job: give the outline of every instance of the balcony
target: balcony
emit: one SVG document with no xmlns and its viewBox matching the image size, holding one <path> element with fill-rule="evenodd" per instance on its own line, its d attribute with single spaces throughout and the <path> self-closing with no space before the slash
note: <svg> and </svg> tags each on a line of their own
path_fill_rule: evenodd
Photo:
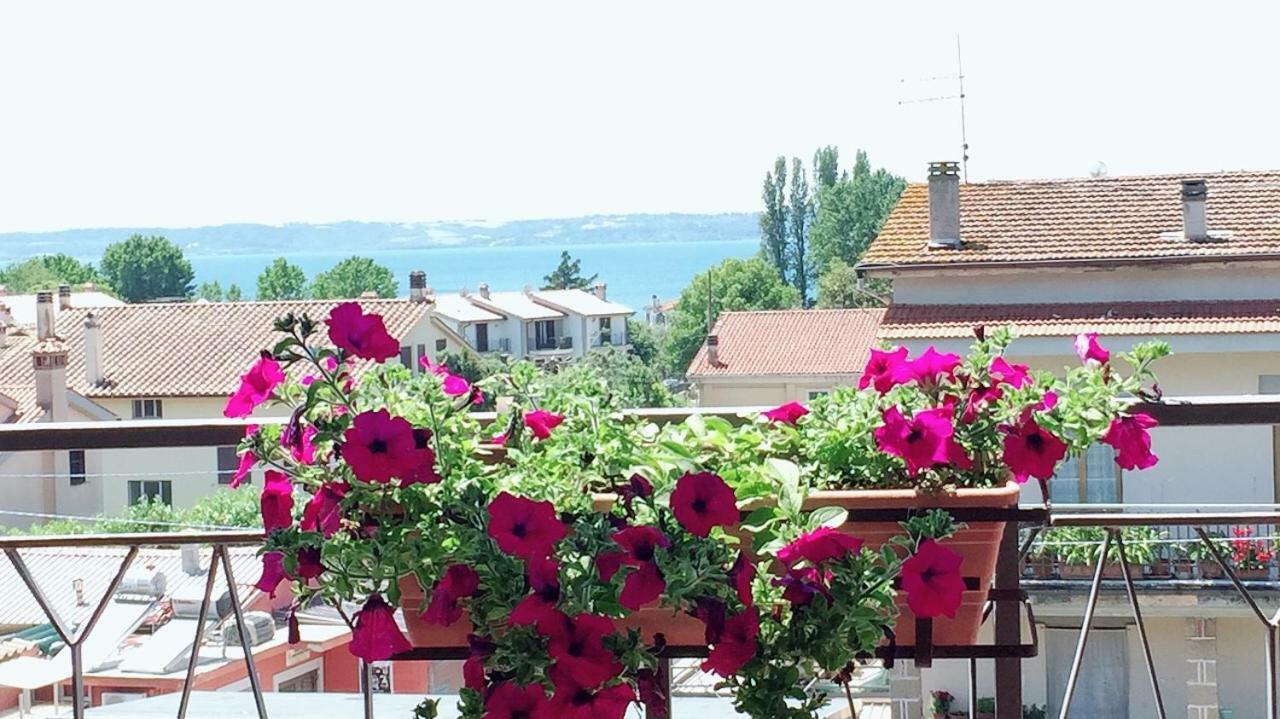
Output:
<svg viewBox="0 0 1280 719">
<path fill-rule="evenodd" d="M 20 672 L 0 661 L 0 684 L 30 692 L 43 716 L 262 716 L 409 716 L 424 694 L 447 694 L 456 683 L 456 652 L 416 650 L 390 665 L 325 664 L 321 675 L 309 668 L 344 640 L 351 607 L 317 607 L 299 627 L 301 646 L 282 641 L 279 614 L 249 591 L 243 559 L 263 540 L 255 531 L 205 531 L 115 535 L 31 536 L 0 537 L 15 578 L 6 584 L 11 603 L 30 596 L 49 625 L 40 642 L 57 660 L 20 657 Z M 1188 608 L 1233 618 L 1232 642 L 1243 641 L 1249 657 L 1241 659 L 1234 644 L 1224 645 L 1216 661 L 1242 663 L 1247 672 L 1218 668 L 1214 682 L 1242 681 L 1263 688 L 1237 716 L 1276 716 L 1276 644 L 1280 590 L 1272 570 L 1248 575 L 1233 554 L 1236 541 L 1270 542 L 1280 521 L 1276 505 L 1024 506 L 997 512 L 956 510 L 957 519 L 970 523 L 1013 521 L 1005 534 L 987 609 L 988 631 L 976 646 L 933 645 L 923 631 L 915 644 L 882 646 L 866 672 L 923 682 L 919 673 L 950 667 L 966 684 L 971 717 L 978 709 L 980 667 L 991 679 L 998 719 L 1022 718 L 1025 692 L 1043 678 L 1059 695 L 1050 702 L 1057 715 L 1083 711 L 1088 678 L 1109 667 L 1095 658 L 1123 622 L 1139 670 L 1130 697 L 1143 696 L 1155 715 L 1180 715 L 1199 683 L 1185 680 L 1189 660 L 1179 654 L 1183 645 L 1201 647 L 1220 643 L 1212 618 L 1189 621 L 1172 650 L 1168 638 L 1152 634 Z M 227 446 L 242 438 L 246 421 L 216 419 L 61 423 L 0 426 L 0 452 L 90 449 Z M 157 673 L 143 674 L 103 659 L 102 645 L 127 609 L 148 601 L 145 577 L 159 560 L 156 551 L 178 556 L 188 576 L 147 638 L 170 652 Z M 1280 424 L 1280 397 L 1192 398 L 1141 407 L 1170 428 Z M 672 689 L 672 716 L 725 715 L 725 699 L 674 650 L 664 653 L 662 677 Z M 102 580 L 73 586 L 67 574 L 51 575 L 35 568 L 38 552 L 59 548 L 94 553 L 93 570 Z M 1087 544 L 1095 557 L 1128 556 L 1139 542 L 1151 563 L 1086 562 L 1067 572 L 1058 552 Z M 736 423 L 743 408 L 633 410 L 654 422 L 682 421 L 692 414 L 717 415 Z M 1048 672 L 1042 662 L 1051 635 L 1071 639 L 1062 672 Z M 243 672 L 243 693 L 211 692 L 215 672 Z M 883 694 L 869 681 L 855 701 L 863 712 L 888 708 Z M 1085 539 L 1054 539 L 1055 530 L 1093 530 Z M 1178 561 L 1196 551 L 1196 569 L 1179 569 Z M 843 709 L 843 694 L 835 694 L 831 712 Z M 284 692 L 326 690 L 324 697 Z M 107 700 L 124 698 L 137 704 L 104 705 Z"/>
<path fill-rule="evenodd" d="M 573 337 L 569 336 L 553 337 L 540 337 L 530 336 L 526 338 L 530 355 L 538 355 L 546 357 L 572 355 L 574 347 Z"/>
</svg>

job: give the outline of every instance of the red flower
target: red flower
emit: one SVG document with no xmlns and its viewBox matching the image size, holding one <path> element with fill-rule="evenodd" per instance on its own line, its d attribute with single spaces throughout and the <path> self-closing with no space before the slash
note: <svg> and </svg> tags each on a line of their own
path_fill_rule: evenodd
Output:
<svg viewBox="0 0 1280 719">
<path fill-rule="evenodd" d="M 325 538 L 329 538 L 340 529 L 342 516 L 341 503 L 348 489 L 345 483 L 331 482 L 323 485 L 318 489 L 304 509 L 300 525 L 303 531 L 321 532 Z"/>
<path fill-rule="evenodd" d="M 257 458 L 251 449 L 241 453 L 238 466 L 229 486 L 233 489 L 238 488 L 248 476 L 257 462 Z"/>
<path fill-rule="evenodd" d="M 763 417 L 772 422 L 790 425 L 795 425 L 798 420 L 809 413 L 809 410 L 802 404 L 795 402 L 790 402 L 762 413 Z"/>
<path fill-rule="evenodd" d="M 565 418 L 561 415 L 552 413 L 544 410 L 538 409 L 524 415 L 524 423 L 536 439 L 545 441 L 550 435 L 552 430 L 561 424 Z"/>
<path fill-rule="evenodd" d="M 997 383 L 990 386 L 976 386 L 970 393 L 961 417 L 961 423 L 969 424 L 975 421 L 980 411 L 1003 396 L 1003 391 Z"/>
<path fill-rule="evenodd" d="M 363 607 L 355 616 L 355 623 L 349 647 L 351 653 L 367 662 L 384 661 L 399 653 L 408 651 L 413 648 L 401 631 L 395 620 L 395 609 L 386 603 L 380 594 L 375 593 L 370 596 Z"/>
<path fill-rule="evenodd" d="M 889 351 L 874 349 L 870 350 L 870 357 L 859 380 L 858 389 L 864 389 L 872 385 L 878 393 L 884 394 L 894 387 L 907 381 L 908 377 L 905 367 L 908 350 L 904 347 L 899 347 Z"/>
<path fill-rule="evenodd" d="M 863 540 L 852 537 L 830 527 L 821 527 L 810 532 L 803 533 L 800 537 L 778 551 L 778 558 L 788 566 L 793 566 L 803 559 L 815 566 L 824 562 L 860 552 L 863 544 Z"/>
<path fill-rule="evenodd" d="M 326 570 L 321 560 L 322 553 L 320 548 L 317 547 L 313 548 L 309 547 L 299 549 L 297 556 L 297 569 L 299 578 L 310 580 L 318 577 Z"/>
<path fill-rule="evenodd" d="M 622 590 L 619 595 L 619 603 L 624 607 L 633 611 L 638 611 L 642 607 L 655 601 L 659 598 L 666 587 L 665 579 L 655 563 L 649 562 L 642 564 L 626 576 Z"/>
<path fill-rule="evenodd" d="M 944 407 L 919 411 L 908 421 L 896 406 L 883 411 L 884 424 L 874 430 L 874 437 L 879 448 L 888 454 L 900 457 L 905 461 L 909 475 L 914 476 L 924 469 L 949 462 L 952 457 L 951 451 L 954 431 L 950 410 Z"/>
<path fill-rule="evenodd" d="M 548 638 L 548 651 L 558 668 L 583 687 L 595 687 L 619 675 L 623 668 L 613 653 L 604 646 L 603 638 L 614 633 L 613 620 L 604 616 L 581 614 L 571 618 L 558 611 L 550 614 L 537 624 L 537 631 Z"/>
<path fill-rule="evenodd" d="M 608 582 L 627 561 L 628 557 L 626 553 L 620 552 L 606 552 L 596 557 L 596 565 L 599 576 L 602 581 Z"/>
<path fill-rule="evenodd" d="M 685 529 L 696 536 L 707 537 L 714 526 L 732 526 L 737 524 L 739 517 L 734 491 L 716 474 L 704 472 L 693 474 L 686 474 L 679 479 L 670 498 L 670 504 L 675 517 Z"/>
<path fill-rule="evenodd" d="M 931 346 L 916 358 L 906 362 L 905 368 L 910 378 L 915 380 L 922 387 L 931 387 L 937 384 L 943 376 L 953 377 L 956 369 L 962 361 L 959 355 L 949 353 L 945 354 L 939 353 Z"/>
<path fill-rule="evenodd" d="M 448 367 L 443 364 L 432 363 L 429 358 L 424 356 L 420 360 L 420 364 L 424 370 L 428 371 L 442 378 L 443 391 L 447 395 L 457 397 L 471 392 L 472 388 L 465 378 L 451 373 Z"/>
<path fill-rule="evenodd" d="M 901 586 L 908 596 L 908 605 L 917 617 L 928 618 L 940 616 L 954 617 L 961 603 L 965 585 L 959 570 L 963 560 L 961 555 L 946 548 L 931 539 L 925 539 L 920 544 L 915 553 L 903 563 L 901 571 Z"/>
<path fill-rule="evenodd" d="M 1016 389 L 1024 386 L 1030 381 L 1029 370 L 1028 366 L 1020 364 L 1011 364 L 1002 356 L 998 356 L 990 363 L 989 373 L 994 382 L 1007 384 Z"/>
<path fill-rule="evenodd" d="M 415 484 L 432 484 L 437 483 L 442 480 L 435 467 L 436 457 L 431 441 L 433 434 L 428 428 L 414 428 L 413 435 L 415 450 L 403 471 L 400 483 L 401 487 L 405 487 Z"/>
<path fill-rule="evenodd" d="M 739 599 L 744 605 L 749 607 L 753 605 L 752 584 L 757 574 L 757 570 L 744 551 L 740 551 L 728 575 L 729 579 L 735 590 Z"/>
<path fill-rule="evenodd" d="M 595 688 L 595 684 L 584 684 L 557 664 L 551 667 L 548 674 L 555 688 L 548 714 L 559 719 L 623 719 L 631 703 L 636 700 L 634 690 L 625 682 L 602 688 Z"/>
<path fill-rule="evenodd" d="M 723 629 L 715 642 L 707 658 L 701 665 L 701 669 L 726 677 L 734 675 L 755 656 L 757 648 L 757 638 L 759 631 L 759 616 L 756 607 L 751 607 L 746 610 L 725 620 Z"/>
<path fill-rule="evenodd" d="M 272 551 L 262 555 L 262 574 L 254 586 L 261 591 L 266 592 L 274 599 L 276 590 L 280 582 L 289 578 L 283 563 L 284 556 L 282 552 Z"/>
<path fill-rule="evenodd" d="M 1068 446 L 1062 440 L 1040 427 L 1030 413 L 1025 413 L 1017 426 L 1004 425 L 1003 460 L 1019 483 L 1025 482 L 1029 476 L 1044 480 L 1050 479 L 1053 475 L 1057 464 L 1067 454 Z"/>
<path fill-rule="evenodd" d="M 488 506 L 489 519 L 488 534 L 496 541 L 500 549 L 509 554 L 526 559 L 549 556 L 555 545 L 567 535 L 567 528 L 558 520 L 553 504 L 548 501 L 536 501 L 512 495 L 503 491 Z"/>
<path fill-rule="evenodd" d="M 548 702 L 543 685 L 535 683 L 522 687 L 510 682 L 504 682 L 497 685 L 485 700 L 484 705 L 485 710 L 484 719 L 537 719 L 549 716 L 547 712 Z"/>
<path fill-rule="evenodd" d="M 655 671 L 651 669 L 638 669 L 635 674 L 640 704 L 644 705 L 645 719 L 664 719 L 668 716 L 667 711 L 667 698 L 659 685 Z"/>
<path fill-rule="evenodd" d="M 260 499 L 260 506 L 263 519 L 264 531 L 268 533 L 276 530 L 289 528 L 292 524 L 293 493 L 293 486 L 289 476 L 277 471 L 269 470 L 265 473 L 265 482 Z"/>
<path fill-rule="evenodd" d="M 1087 364 L 1091 361 L 1101 364 L 1105 364 L 1109 361 L 1110 355 L 1109 351 L 1100 345 L 1097 333 L 1091 333 L 1078 334 L 1074 343 L 1075 350 L 1082 363 Z"/>
<path fill-rule="evenodd" d="M 773 579 L 771 583 L 775 586 L 784 587 L 783 598 L 795 607 L 809 605 L 814 597 L 820 594 L 830 602 L 832 596 L 827 585 L 830 577 L 828 572 L 821 572 L 815 567 L 798 568 L 794 567 L 789 569 L 782 577 Z"/>
<path fill-rule="evenodd" d="M 528 560 L 527 571 L 528 582 L 532 594 L 524 598 L 513 610 L 508 620 L 508 625 L 534 625 L 554 612 L 561 595 L 558 563 L 548 557 L 535 557 Z"/>
<path fill-rule="evenodd" d="M 1151 452 L 1151 439 L 1148 430 L 1157 426 L 1158 422 L 1152 417 L 1144 413 L 1114 418 L 1101 440 L 1116 449 L 1116 463 L 1123 468 L 1130 470 L 1145 469 L 1155 465 L 1159 458 Z"/>
<path fill-rule="evenodd" d="M 316 427 L 308 425 L 301 432 L 298 436 L 297 444 L 290 447 L 292 457 L 298 463 L 306 465 L 312 465 L 315 461 L 315 457 L 316 449 L 314 445 L 314 438 L 317 433 Z"/>
<path fill-rule="evenodd" d="M 654 561 L 658 547 L 670 547 L 670 542 L 659 528 L 651 526 L 633 526 L 617 531 L 612 535 L 612 539 L 625 550 L 628 564 L 637 566 Z"/>
<path fill-rule="evenodd" d="M 224 416 L 230 418 L 241 418 L 249 416 L 255 408 L 271 397 L 274 391 L 286 378 L 277 361 L 264 352 L 255 363 L 240 379 L 240 386 L 229 398 L 224 410 Z"/>
<path fill-rule="evenodd" d="M 487 686 L 485 667 L 485 660 L 493 654 L 495 646 L 488 638 L 469 633 L 467 637 L 469 652 L 468 659 L 464 661 L 463 668 L 464 685 L 468 688 L 482 693 Z"/>
<path fill-rule="evenodd" d="M 472 596 L 479 586 L 479 575 L 470 567 L 464 564 L 456 563 L 448 566 L 442 578 L 437 582 L 427 608 L 422 615 L 427 622 L 443 626 L 450 626 L 461 618 L 462 610 L 457 600 Z"/>
<path fill-rule="evenodd" d="M 380 363 L 399 356 L 400 343 L 388 333 L 381 316 L 376 314 L 365 314 L 357 302 L 346 302 L 338 305 L 332 310 L 328 319 L 329 330 L 328 334 L 330 339 L 336 346 L 353 355 Z"/>
<path fill-rule="evenodd" d="M 351 427 L 346 430 L 342 447 L 342 454 L 358 480 L 369 482 L 387 483 L 394 477 L 406 474 L 406 469 L 414 468 L 419 457 L 412 427 L 403 417 L 393 417 L 385 410 L 365 411 L 355 417 Z"/>
</svg>

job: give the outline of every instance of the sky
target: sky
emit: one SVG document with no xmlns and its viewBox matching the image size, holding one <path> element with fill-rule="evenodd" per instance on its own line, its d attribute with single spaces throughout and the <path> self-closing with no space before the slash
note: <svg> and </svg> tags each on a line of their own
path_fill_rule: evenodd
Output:
<svg viewBox="0 0 1280 719">
<path fill-rule="evenodd" d="M 962 40 L 971 180 L 1083 176 L 1103 163 L 1111 175 L 1169 171 L 1280 167 L 1280 55 L 1274 50 L 1280 3 L 1022 2 L 1018 3 L 712 2 L 260 2 L 179 3 L 87 0 L 0 5 L 0 232 L 92 227 L 193 226 L 240 222 L 495 220 L 641 212 L 756 211 L 764 173 L 778 154 L 808 158 L 819 145 L 837 144 L 846 163 L 863 147 L 874 164 L 919 181 L 930 160 L 959 159 L 960 114 L 955 101 L 900 102 L 956 94 L 956 37 Z"/>
</svg>

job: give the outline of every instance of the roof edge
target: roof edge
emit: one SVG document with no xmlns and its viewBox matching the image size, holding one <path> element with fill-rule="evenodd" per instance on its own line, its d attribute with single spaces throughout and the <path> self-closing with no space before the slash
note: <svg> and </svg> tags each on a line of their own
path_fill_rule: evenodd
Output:
<svg viewBox="0 0 1280 719">
<path fill-rule="evenodd" d="M 988 260 L 949 262 L 867 263 L 856 265 L 854 269 L 860 274 L 954 270 L 1025 269 L 1073 267 L 1088 268 L 1114 268 L 1118 266 L 1171 264 L 1176 265 L 1214 264 L 1248 262 L 1280 261 L 1280 252 L 1228 255 L 1167 256 L 1103 258 L 1068 258 L 1048 260 Z"/>
</svg>

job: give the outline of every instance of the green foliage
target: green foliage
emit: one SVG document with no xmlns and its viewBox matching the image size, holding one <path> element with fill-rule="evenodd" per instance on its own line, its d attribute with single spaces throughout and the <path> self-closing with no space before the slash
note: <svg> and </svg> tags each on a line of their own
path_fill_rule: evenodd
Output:
<svg viewBox="0 0 1280 719">
<path fill-rule="evenodd" d="M 851 173 L 837 182 L 818 191 L 816 214 L 810 237 L 811 265 L 818 276 L 825 274 L 832 262 L 838 259 L 855 266 L 862 254 L 880 230 L 906 185 L 905 180 L 881 168 L 873 171 L 865 151 L 859 150 Z"/>
<path fill-rule="evenodd" d="M 364 292 L 375 292 L 379 298 L 387 299 L 396 297 L 398 293 L 398 284 L 390 270 L 369 258 L 354 256 L 339 262 L 332 268 L 315 276 L 311 289 L 311 294 L 314 299 L 350 299 L 359 298 Z"/>
<path fill-rule="evenodd" d="M 559 372 L 547 375 L 543 381 L 549 392 L 570 396 L 583 396 L 600 398 L 603 405 L 615 408 L 660 407 L 675 406 L 678 402 L 665 387 L 660 374 L 638 357 L 615 348 L 603 348 L 588 353 L 586 357 L 565 366 Z"/>
<path fill-rule="evenodd" d="M 761 251 L 766 260 L 771 263 L 785 283 L 790 264 L 788 254 L 788 211 L 786 191 L 787 165 L 785 156 L 780 156 L 775 160 L 774 171 L 766 173 L 762 191 L 764 210 L 760 215 Z"/>
<path fill-rule="evenodd" d="M 755 257 L 748 259 L 730 258 L 694 278 L 690 285 L 681 293 L 674 316 L 669 321 L 662 363 L 683 373 L 707 336 L 708 321 L 713 323 L 722 311 L 784 309 L 798 306 L 800 299 L 798 291 L 786 284 L 775 267 L 763 258 Z"/>
<path fill-rule="evenodd" d="M 659 354 L 661 350 L 661 339 L 651 326 L 645 322 L 628 318 L 626 322 L 626 335 L 630 342 L 631 352 L 643 362 L 658 369 Z M 665 377 L 667 373 L 659 372 Z"/>
<path fill-rule="evenodd" d="M 829 264 L 826 271 L 818 280 L 817 307 L 824 309 L 871 307 L 883 306 L 887 303 L 878 298 L 889 299 L 893 288 L 889 281 L 881 279 L 865 279 L 860 290 L 856 270 L 841 259 L 836 259 Z"/>
<path fill-rule="evenodd" d="M 163 298 L 187 299 L 192 296 L 194 274 L 190 262 L 184 258 L 181 248 L 163 237 L 134 235 L 127 240 L 110 245 L 105 250 L 101 264 L 101 271 L 111 286 L 128 302 L 142 302 Z"/>
<path fill-rule="evenodd" d="M 1093 565 L 1097 562 L 1106 531 L 1100 527 L 1056 527 L 1045 531 L 1041 536 L 1039 545 L 1034 550 L 1035 558 L 1056 558 L 1066 565 Z M 1149 565 L 1155 562 L 1163 535 L 1157 528 L 1136 526 L 1123 528 L 1121 533 L 1126 561 L 1130 564 Z M 1115 562 L 1120 555 L 1117 545 L 1113 540 L 1108 552 L 1108 561 Z"/>
<path fill-rule="evenodd" d="M 542 289 L 547 290 L 580 289 L 587 289 L 597 279 L 598 275 L 594 274 L 589 277 L 582 277 L 581 272 L 581 261 L 572 259 L 568 251 L 562 251 L 558 266 L 548 275 L 544 277 L 544 284 Z"/>
<path fill-rule="evenodd" d="M 240 302 L 243 298 L 243 293 L 238 284 L 232 283 L 227 289 L 225 296 L 226 301 L 231 302 Z"/>
<path fill-rule="evenodd" d="M 291 263 L 285 257 L 278 257 L 257 277 L 257 287 L 256 296 L 257 300 L 286 300 L 303 299 L 306 295 L 306 276 L 302 269 L 296 265 Z"/>
<path fill-rule="evenodd" d="M 224 292 L 219 282 L 215 281 L 200 283 L 196 293 L 197 298 L 213 302 L 221 302 L 224 298 Z"/>
<path fill-rule="evenodd" d="M 157 499 L 150 501 L 144 500 L 125 509 L 120 515 L 109 517 L 102 515 L 93 520 L 71 519 L 56 519 L 34 525 L 24 530 L 19 529 L 9 530 L 12 535 L 54 535 L 95 533 L 122 534 L 144 532 L 170 532 L 185 527 L 239 527 L 252 528 L 261 527 L 261 516 L 258 500 L 259 490 L 250 485 L 244 485 L 236 490 L 222 490 L 203 498 L 185 510 L 175 509 Z"/>
<path fill-rule="evenodd" d="M 78 286 L 88 283 L 103 284 L 103 279 L 92 264 L 82 262 L 68 255 L 60 253 L 33 257 L 23 261 L 10 264 L 0 271 L 0 282 L 12 293 L 32 293 L 44 290 L 52 290 L 63 284 Z"/>
</svg>

